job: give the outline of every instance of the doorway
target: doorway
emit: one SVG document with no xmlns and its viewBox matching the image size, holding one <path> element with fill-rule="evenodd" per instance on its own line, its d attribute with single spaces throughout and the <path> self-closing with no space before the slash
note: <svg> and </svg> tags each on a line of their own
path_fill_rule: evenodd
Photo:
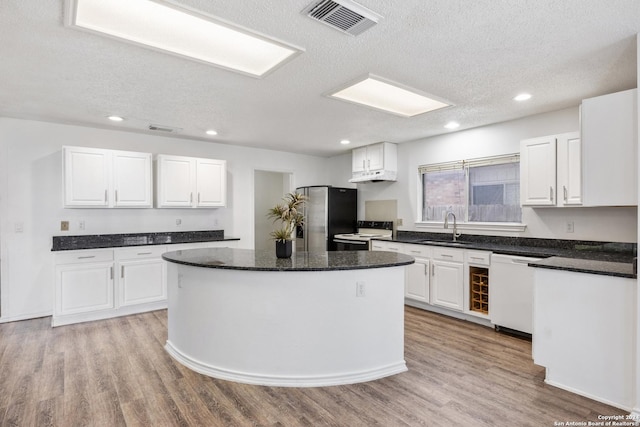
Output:
<svg viewBox="0 0 640 427">
<path fill-rule="evenodd" d="M 273 220 L 266 217 L 268 210 L 277 204 L 282 203 L 282 199 L 284 195 L 292 191 L 292 173 L 281 172 L 254 170 L 254 250 L 274 250 L 274 243 L 269 234 L 274 230 Z"/>
</svg>

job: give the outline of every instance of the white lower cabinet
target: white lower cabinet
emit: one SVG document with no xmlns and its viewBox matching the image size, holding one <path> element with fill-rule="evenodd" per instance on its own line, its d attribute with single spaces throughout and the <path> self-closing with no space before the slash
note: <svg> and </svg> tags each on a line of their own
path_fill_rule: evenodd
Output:
<svg viewBox="0 0 640 427">
<path fill-rule="evenodd" d="M 59 252 L 55 254 L 55 298 L 52 322 L 53 326 L 103 319 L 165 308 L 167 304 L 167 291 L 166 264 L 162 257 L 163 252 L 205 247 L 224 247 L 235 246 L 235 242 L 224 242 L 206 242 L 187 244 L 148 246 L 92 250 L 83 250 Z"/>
<path fill-rule="evenodd" d="M 166 266 L 161 257 L 166 250 L 165 246 L 149 248 L 141 247 L 130 249 L 116 249 L 116 270 L 118 274 L 118 307 L 129 306 L 166 300 L 167 296 L 166 271 Z"/>
<path fill-rule="evenodd" d="M 408 267 L 407 271 L 405 287 L 405 297 L 424 302 L 429 303 L 429 278 L 430 264 L 428 259 L 416 258 L 416 262 Z"/>
<path fill-rule="evenodd" d="M 488 251 L 456 248 L 449 246 L 438 246 L 377 240 L 371 240 L 371 251 L 386 251 L 406 254 L 415 257 L 415 263 L 407 266 L 405 278 L 405 304 L 488 326 L 492 326 L 489 305 L 490 274 L 489 269 L 492 253 Z"/>
<path fill-rule="evenodd" d="M 66 315 L 114 309 L 113 276 L 113 263 L 107 263 L 84 263 L 60 266 L 56 267 L 56 315 Z"/>
<path fill-rule="evenodd" d="M 464 278 L 463 273 L 463 263 L 457 262 L 434 259 L 432 262 L 431 293 L 431 304 L 458 311 L 464 310 L 463 289 Z"/>
</svg>

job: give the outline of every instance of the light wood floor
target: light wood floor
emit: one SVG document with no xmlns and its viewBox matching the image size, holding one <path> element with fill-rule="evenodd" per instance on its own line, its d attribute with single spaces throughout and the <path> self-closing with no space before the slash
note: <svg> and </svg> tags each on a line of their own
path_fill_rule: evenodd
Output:
<svg viewBox="0 0 640 427">
<path fill-rule="evenodd" d="M 406 311 L 406 355 L 409 372 L 364 384 L 318 388 L 280 388 L 243 385 L 202 376 L 173 361 L 163 349 L 166 338 L 166 310 L 51 329 L 50 318 L 0 324 L 0 426 L 121 426 L 377 426 L 553 426 L 555 421 L 597 421 L 597 415 L 624 414 L 622 411 L 543 384 L 544 371 L 531 362 L 531 342 L 497 333 L 491 329 L 408 307 Z"/>
</svg>

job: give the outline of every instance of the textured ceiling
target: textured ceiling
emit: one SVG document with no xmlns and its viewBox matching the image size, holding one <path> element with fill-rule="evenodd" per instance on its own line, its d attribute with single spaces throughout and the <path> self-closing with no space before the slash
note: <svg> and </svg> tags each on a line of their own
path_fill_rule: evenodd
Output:
<svg viewBox="0 0 640 427">
<path fill-rule="evenodd" d="M 585 98 L 636 87 L 636 35 L 640 30 L 640 1 L 636 0 L 475 0 L 359 0 L 361 4 L 384 16 L 378 25 L 354 38 L 299 14 L 311 1 L 241 0 L 184 0 L 176 2 L 303 48 L 305 52 L 261 80 L 63 26 L 63 0 L 0 0 L 0 116 L 25 118 L 145 132 L 150 123 L 182 128 L 177 137 L 327 156 L 343 153 L 357 146 L 383 141 L 401 143 L 448 132 L 443 126 L 452 119 L 461 123 L 460 130 L 577 105 Z M 454 102 L 453 107 L 409 118 L 400 117 L 329 98 L 323 95 L 369 72 Z M 527 103 L 516 103 L 511 98 L 524 90 L 534 95 Z M 120 124 L 108 124 L 105 117 L 114 113 L 128 118 Z M 205 129 L 218 129 L 218 137 L 205 137 Z M 351 139 L 351 146 L 340 146 L 340 139 Z"/>
</svg>

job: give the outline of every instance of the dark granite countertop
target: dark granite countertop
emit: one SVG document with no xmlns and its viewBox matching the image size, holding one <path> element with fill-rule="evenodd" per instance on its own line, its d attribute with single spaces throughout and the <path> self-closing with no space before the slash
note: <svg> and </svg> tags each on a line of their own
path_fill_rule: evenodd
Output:
<svg viewBox="0 0 640 427">
<path fill-rule="evenodd" d="M 185 243 L 192 243 L 222 241 L 230 241 L 239 240 L 238 238 L 224 237 L 224 230 L 206 230 L 203 231 L 165 232 L 92 235 L 58 236 L 53 236 L 52 251 L 80 250 L 85 249 L 111 248 L 135 246 L 162 245 Z"/>
<path fill-rule="evenodd" d="M 200 267 L 254 271 L 327 271 L 365 269 L 381 268 L 408 265 L 414 263 L 414 258 L 407 255 L 388 252 L 353 251 L 305 252 L 294 252 L 291 258 L 285 259 L 280 259 L 275 256 L 275 251 L 257 251 L 245 249 L 219 248 L 204 248 L 167 252 L 162 257 L 167 261 L 185 265 Z"/>
<path fill-rule="evenodd" d="M 530 267 L 535 267 L 585 273 L 596 274 L 627 278 L 636 278 L 636 274 L 634 274 L 632 263 L 628 263 L 605 261 L 601 261 L 589 259 L 568 258 L 555 256 L 528 264 Z"/>
<path fill-rule="evenodd" d="M 419 244 L 433 246 L 444 246 L 465 249 L 485 250 L 498 254 L 545 258 L 531 266 L 622 277 L 637 278 L 633 268 L 633 260 L 637 253 L 637 244 L 631 243 L 545 239 L 472 235 L 462 235 L 454 244 L 449 234 L 437 233 L 398 231 L 397 236 L 393 241 L 401 243 Z"/>
</svg>

